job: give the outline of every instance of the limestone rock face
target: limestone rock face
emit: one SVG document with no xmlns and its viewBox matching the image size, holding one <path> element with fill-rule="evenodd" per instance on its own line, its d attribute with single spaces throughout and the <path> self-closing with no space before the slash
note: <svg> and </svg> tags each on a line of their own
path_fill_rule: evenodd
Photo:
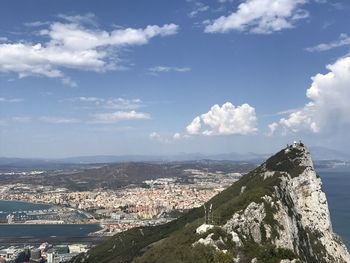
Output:
<svg viewBox="0 0 350 263">
<path fill-rule="evenodd" d="M 265 211 L 264 204 L 258 204 L 252 201 L 248 206 L 242 213 L 238 213 L 234 214 L 232 218 L 225 224 L 223 228 L 229 232 L 230 232 L 234 229 L 243 235 L 243 237 L 251 236 L 254 241 L 261 244 L 262 239 L 260 226 L 263 222 L 265 215 Z"/>
<path fill-rule="evenodd" d="M 326 196 L 322 189 L 322 183 L 314 169 L 310 153 L 304 145 L 300 144 L 296 144 L 291 147 L 284 150 L 272 157 L 263 164 L 256 176 L 260 176 L 263 180 L 267 180 L 276 177 L 279 183 L 273 186 L 273 190 L 270 195 L 267 195 L 261 198 L 261 202 L 252 202 L 244 209 L 233 214 L 232 218 L 226 222 L 223 227 L 228 233 L 233 231 L 237 232 L 241 239 L 251 238 L 254 242 L 259 243 L 269 242 L 277 247 L 289 249 L 295 253 L 304 262 L 314 262 L 345 263 L 350 262 L 350 256 L 346 247 L 341 240 L 333 231 Z M 295 261 L 284 260 L 280 262 L 293 262 Z"/>
<path fill-rule="evenodd" d="M 174 262 L 197 263 L 212 262 L 254 263 L 350 263 L 350 256 L 348 250 L 341 240 L 333 231 L 326 196 L 322 189 L 322 183 L 314 169 L 311 155 L 305 146 L 300 143 L 294 143 L 271 157 L 261 165 L 252 171 L 244 175 L 235 183 L 211 199 L 206 205 L 212 207 L 209 217 L 202 208 L 192 209 L 182 217 L 167 224 L 152 228 L 146 227 L 141 232 L 137 229 L 118 234 L 105 242 L 102 248 L 98 246 L 89 251 L 90 252 L 71 261 L 77 263 L 114 262 L 155 263 Z M 102 261 L 109 253 L 113 253 L 108 260 Z M 212 218 L 208 225 L 207 218 Z"/>
</svg>

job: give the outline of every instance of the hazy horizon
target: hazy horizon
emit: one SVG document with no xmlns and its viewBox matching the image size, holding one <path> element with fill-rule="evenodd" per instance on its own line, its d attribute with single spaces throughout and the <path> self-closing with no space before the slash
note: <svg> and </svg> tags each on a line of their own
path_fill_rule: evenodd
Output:
<svg viewBox="0 0 350 263">
<path fill-rule="evenodd" d="M 64 157 L 96 155 L 170 155 L 183 152 L 212 154 L 237 152 L 273 153 L 288 143 L 301 139 L 306 145 L 329 148 L 348 153 L 350 146 L 350 136 L 348 132 L 350 125 L 350 62 L 349 1 L 297 1 L 287 0 L 271 9 L 268 5 L 260 5 L 260 0 L 228 1 L 201 1 L 197 0 L 171 1 L 107 1 L 102 4 L 97 1 L 12 1 L 1 1 L 0 18 L 0 156 L 60 158 Z"/>
</svg>

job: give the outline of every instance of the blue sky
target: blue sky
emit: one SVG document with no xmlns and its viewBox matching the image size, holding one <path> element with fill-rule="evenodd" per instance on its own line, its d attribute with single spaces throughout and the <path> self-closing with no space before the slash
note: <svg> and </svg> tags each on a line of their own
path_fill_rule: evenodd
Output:
<svg viewBox="0 0 350 263">
<path fill-rule="evenodd" d="M 349 2 L 337 0 L 227 0 L 199 1 L 195 0 L 171 1 L 94 1 L 11 1 L 1 1 L 0 17 L 0 156 L 37 157 L 58 157 L 105 154 L 119 155 L 128 154 L 170 154 L 184 152 L 220 153 L 231 152 L 273 152 L 294 139 L 301 139 L 309 145 L 327 147 L 348 152 L 350 138 L 348 134 L 350 105 L 350 61 Z"/>
</svg>

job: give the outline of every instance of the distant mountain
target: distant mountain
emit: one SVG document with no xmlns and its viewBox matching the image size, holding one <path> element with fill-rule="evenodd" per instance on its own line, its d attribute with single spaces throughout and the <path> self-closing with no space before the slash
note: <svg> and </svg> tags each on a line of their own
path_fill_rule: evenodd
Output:
<svg viewBox="0 0 350 263">
<path fill-rule="evenodd" d="M 110 263 L 114 262 L 155 263 L 202 263 L 206 262 L 217 263 L 235 262 L 240 263 L 294 263 L 298 262 L 319 263 L 343 263 L 350 262 L 350 255 L 346 247 L 332 229 L 326 196 L 322 189 L 321 179 L 315 172 L 309 151 L 302 144 L 282 150 L 270 158 L 259 167 L 245 175 L 231 186 L 206 203 L 207 214 L 202 207 L 193 209 L 178 219 L 167 224 L 154 227 L 135 228 L 116 235 L 99 245 L 73 259 L 72 263 Z"/>
<path fill-rule="evenodd" d="M 240 161 L 254 161 L 259 162 L 264 160 L 269 154 L 264 154 L 248 153 L 244 154 L 236 153 L 210 154 L 194 153 L 178 153 L 180 154 L 166 155 L 105 155 L 87 156 L 67 157 L 69 158 L 54 159 L 50 160 L 53 161 L 63 163 L 78 163 L 83 164 L 96 163 L 110 163 L 133 162 L 141 162 L 143 161 L 148 162 L 167 161 L 165 162 L 176 161 L 186 161 L 209 160 L 217 160 Z"/>
<path fill-rule="evenodd" d="M 265 159 L 267 155 L 261 154 L 249 153 L 245 154 L 233 153 L 220 154 L 210 155 L 198 153 L 181 153 L 173 155 L 118 155 L 107 155 L 85 156 L 80 156 L 64 158 L 52 159 L 30 158 L 14 158 L 0 157 L 0 167 L 33 167 L 46 167 L 55 165 L 70 164 L 104 164 L 113 163 L 136 162 L 160 162 L 183 161 L 215 160 L 240 161 L 260 162 Z"/>
<path fill-rule="evenodd" d="M 29 158 L 14 158 L 0 157 L 0 168 L 15 168 L 13 169 L 22 168 L 34 168 L 32 169 L 43 168 L 56 167 L 59 165 L 64 164 L 58 160 L 49 159 Z"/>
<path fill-rule="evenodd" d="M 0 165 L 21 165 L 19 164 L 30 165 L 40 163 L 45 163 L 45 161 L 41 159 L 37 159 L 23 158 L 16 158 L 0 157 Z"/>
<path fill-rule="evenodd" d="M 58 161 L 68 163 L 108 163 L 123 162 L 136 161 L 134 162 L 143 161 L 187 161 L 204 160 L 202 159 L 211 160 L 218 160 L 241 161 L 253 161 L 259 163 L 268 158 L 272 153 L 266 153 L 260 154 L 251 152 L 247 153 L 240 153 L 232 152 L 230 153 L 213 154 L 193 153 L 182 153 L 170 155 L 108 155 L 86 156 L 82 156 L 58 159 Z M 350 161 L 350 155 L 337 150 L 330 149 L 325 147 L 310 147 L 310 150 L 313 155 L 314 160 L 346 160 Z"/>
<path fill-rule="evenodd" d="M 26 166 L 46 166 L 54 164 L 100 164 L 111 163 L 134 162 L 148 162 L 167 161 L 165 162 L 174 161 L 185 161 L 208 160 L 217 160 L 240 161 L 248 161 L 256 163 L 260 163 L 271 155 L 270 153 L 260 154 L 251 152 L 247 153 L 238 153 L 232 152 L 230 153 L 213 154 L 191 153 L 182 153 L 170 155 L 105 155 L 83 156 L 51 159 L 37 158 L 14 158 L 0 157 L 0 167 L 5 165 L 25 167 Z M 314 160 L 331 160 L 350 161 L 350 154 L 344 153 L 340 151 L 323 147 L 310 147 L 310 152 L 312 153 Z"/>
<path fill-rule="evenodd" d="M 346 161 L 350 161 L 350 154 L 342 152 L 337 150 L 331 149 L 324 147 L 320 147 L 316 146 L 314 147 L 310 147 L 310 151 L 313 156 L 314 159 L 317 160 L 335 160 Z"/>
<path fill-rule="evenodd" d="M 14 176 L 10 174 L 3 174 L 1 177 L 1 184 L 8 184 L 21 183 L 29 181 L 35 185 L 42 185 L 58 187 L 63 187 L 75 191 L 93 191 L 100 188 L 107 189 L 115 189 L 132 184 L 137 185 L 142 185 L 145 180 L 161 178 L 177 178 L 184 181 L 188 180 L 188 169 L 194 169 L 211 173 L 221 172 L 224 173 L 245 173 L 255 168 L 256 164 L 245 162 L 204 160 L 198 161 L 154 162 L 128 162 L 105 164 L 57 164 L 46 167 L 45 172 L 41 174 L 36 174 L 32 175 L 28 174 L 18 174 Z M 22 168 L 13 168 L 9 164 L 0 167 L 0 171 L 4 172 L 11 171 L 22 171 L 26 169 Z M 40 171 L 40 167 L 35 169 Z"/>
<path fill-rule="evenodd" d="M 10 158 L 0 157 L 0 172 L 14 172 L 38 170 L 51 171 L 59 170 L 63 171 L 67 171 L 87 169 L 93 167 L 100 166 L 102 165 L 96 165 L 91 163 L 80 164 L 82 163 L 67 162 L 51 159 L 44 159 Z"/>
</svg>

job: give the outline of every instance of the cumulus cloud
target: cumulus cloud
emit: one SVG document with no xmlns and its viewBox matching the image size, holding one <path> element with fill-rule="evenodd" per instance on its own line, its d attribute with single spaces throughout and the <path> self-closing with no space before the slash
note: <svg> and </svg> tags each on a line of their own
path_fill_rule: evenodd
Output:
<svg viewBox="0 0 350 263">
<path fill-rule="evenodd" d="M 216 32 L 225 33 L 233 30 L 240 31 L 246 31 L 259 34 L 267 34 L 293 27 L 296 21 L 307 18 L 309 13 L 301 7 L 309 1 L 307 0 L 246 0 L 238 5 L 237 10 L 226 16 L 222 16 L 208 23 L 205 28 L 205 32 L 210 33 L 218 33 Z"/>
<path fill-rule="evenodd" d="M 120 60 L 115 51 L 124 47 L 148 44 L 147 43 L 153 38 L 157 36 L 167 36 L 176 34 L 178 30 L 178 26 L 174 24 L 166 24 L 162 26 L 154 25 L 149 25 L 144 28 L 120 28 L 110 31 L 106 31 L 95 28 L 87 27 L 82 21 L 86 22 L 88 18 L 76 16 L 61 17 L 66 21 L 62 22 L 53 22 L 46 28 L 40 30 L 40 35 L 49 39 L 45 42 L 41 43 L 22 42 L 12 43 L 0 43 L 0 72 L 13 73 L 17 73 L 20 78 L 28 76 L 43 76 L 51 78 L 60 78 L 65 85 L 76 86 L 76 83 L 64 75 L 62 69 L 75 69 L 89 71 L 101 72 L 123 68 L 120 64 Z"/>
<path fill-rule="evenodd" d="M 146 120 L 151 118 L 151 117 L 148 113 L 132 111 L 115 111 L 117 112 L 102 113 L 94 114 L 93 117 L 92 123 L 100 123 L 109 124 L 121 121 L 132 120 Z"/>
<path fill-rule="evenodd" d="M 197 117 L 195 117 L 192 121 L 186 128 L 187 132 L 192 135 L 198 134 L 201 128 L 201 119 L 198 115 Z"/>
<path fill-rule="evenodd" d="M 151 140 L 154 140 L 162 143 L 166 143 L 170 142 L 169 139 L 166 138 L 162 136 L 158 133 L 156 132 L 152 132 L 149 136 Z"/>
<path fill-rule="evenodd" d="M 278 127 L 278 123 L 274 122 L 268 125 L 269 131 L 267 135 L 268 136 L 270 137 L 274 135 L 276 131 L 276 130 Z"/>
<path fill-rule="evenodd" d="M 174 141 L 175 140 L 178 140 L 182 138 L 180 137 L 182 137 L 180 133 L 175 133 L 173 136 Z"/>
<path fill-rule="evenodd" d="M 183 135 L 179 133 L 176 133 L 172 136 L 166 135 L 162 135 L 157 132 L 153 132 L 149 134 L 149 138 L 152 140 L 157 141 L 163 143 L 173 143 L 182 139 L 187 139 L 191 137 L 190 135 L 186 134 Z"/>
<path fill-rule="evenodd" d="M 204 135 L 226 135 L 239 134 L 244 135 L 253 134 L 257 132 L 257 119 L 254 108 L 247 104 L 243 104 L 240 106 L 234 106 L 231 102 L 227 102 L 221 106 L 217 105 L 217 104 L 211 107 L 211 108 L 208 112 L 194 118 L 192 122 L 187 126 L 187 132 L 191 135 L 198 134 L 200 133 Z"/>
<path fill-rule="evenodd" d="M 176 141 L 183 139 L 188 139 L 192 138 L 192 135 L 187 134 L 183 134 L 176 132 L 172 137 L 173 140 Z"/>
<path fill-rule="evenodd" d="M 153 132 L 148 136 L 152 139 L 159 139 L 161 137 L 157 132 Z"/>
<path fill-rule="evenodd" d="M 293 132 L 308 131 L 312 133 L 331 132 L 345 130 L 350 124 L 350 102 L 350 56 L 341 58 L 334 63 L 327 66 L 329 72 L 325 74 L 320 73 L 312 77 L 312 82 L 311 86 L 306 93 L 307 97 L 310 101 L 301 109 L 295 111 L 285 118 L 282 118 L 279 122 L 285 132 Z"/>
<path fill-rule="evenodd" d="M 341 34 L 337 40 L 327 43 L 322 43 L 312 47 L 311 47 L 305 49 L 310 52 L 313 52 L 320 51 L 318 52 L 330 50 L 336 48 L 344 46 L 349 46 L 350 44 L 350 37 L 346 34 Z"/>
</svg>

